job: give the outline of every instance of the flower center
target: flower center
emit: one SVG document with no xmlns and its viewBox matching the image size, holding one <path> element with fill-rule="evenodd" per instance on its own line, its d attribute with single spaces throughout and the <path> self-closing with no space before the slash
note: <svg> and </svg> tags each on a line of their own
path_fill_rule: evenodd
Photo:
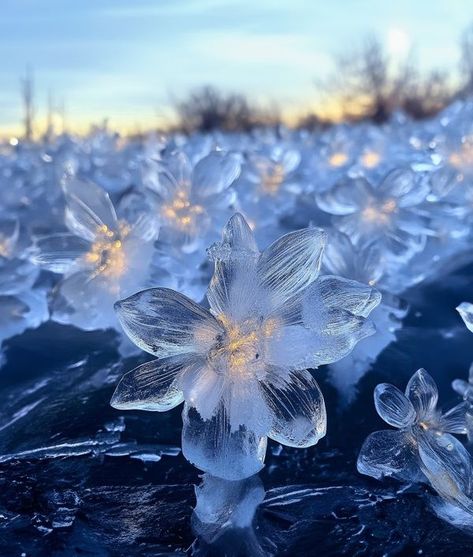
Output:
<svg viewBox="0 0 473 557">
<path fill-rule="evenodd" d="M 264 357 L 266 349 L 266 341 L 272 335 L 276 325 L 276 319 L 251 318 L 238 323 L 230 321 L 226 315 L 221 314 L 217 317 L 224 329 L 224 333 L 218 338 L 216 343 L 209 353 L 209 359 L 213 368 L 220 373 L 224 373 L 233 378 L 258 377 L 264 370 Z"/>
<path fill-rule="evenodd" d="M 126 260 L 122 240 L 129 234 L 129 228 L 125 225 L 119 224 L 119 234 L 111 230 L 105 225 L 99 228 L 99 232 L 95 241 L 92 245 L 90 251 L 86 253 L 85 258 L 94 268 L 93 276 L 103 275 L 108 278 L 118 278 L 126 271 Z"/>
<path fill-rule="evenodd" d="M 184 231 L 189 231 L 197 228 L 197 218 L 204 213 L 204 209 L 201 205 L 195 204 L 191 204 L 185 191 L 179 191 L 174 199 L 170 203 L 166 204 L 162 207 L 162 214 L 169 224 L 175 228 Z"/>
<path fill-rule="evenodd" d="M 264 192 L 270 195 L 275 195 L 279 190 L 281 185 L 284 180 L 285 174 L 284 167 L 279 163 L 266 167 L 262 174 L 262 188 Z"/>
<path fill-rule="evenodd" d="M 348 159 L 348 157 L 345 153 L 341 152 L 335 152 L 330 156 L 329 160 L 329 164 L 334 167 L 339 167 L 343 166 L 347 163 Z"/>
<path fill-rule="evenodd" d="M 363 155 L 361 161 L 362 159 L 362 165 L 366 168 L 372 168 L 376 167 L 379 163 L 381 158 L 379 154 L 375 151 L 366 151 Z"/>
<path fill-rule="evenodd" d="M 389 199 L 380 205 L 371 204 L 362 211 L 362 218 L 366 221 L 374 224 L 383 225 L 389 223 L 391 219 L 391 215 L 396 212 L 397 208 L 396 200 L 392 199 Z"/>
</svg>

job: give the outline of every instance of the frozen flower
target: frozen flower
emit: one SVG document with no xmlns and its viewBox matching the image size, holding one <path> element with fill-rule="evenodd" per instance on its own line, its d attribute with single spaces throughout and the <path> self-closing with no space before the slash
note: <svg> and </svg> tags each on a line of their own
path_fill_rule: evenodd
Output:
<svg viewBox="0 0 473 557">
<path fill-rule="evenodd" d="M 465 407 L 465 419 L 468 438 L 471 443 L 473 440 L 473 362 L 470 367 L 468 381 L 465 381 L 461 379 L 455 379 L 452 383 L 452 387 L 464 400 L 467 403 Z"/>
<path fill-rule="evenodd" d="M 63 275 L 57 289 L 53 317 L 58 321 L 73 324 L 87 330 L 117 326 L 112 304 L 119 298 L 147 285 L 149 279 L 150 265 L 154 249 L 153 245 L 157 232 L 157 224 L 154 215 L 139 212 L 132 222 L 119 219 L 107 193 L 93 183 L 72 178 L 65 181 L 63 188 L 66 202 L 65 221 L 69 231 L 36 238 L 32 260 L 43 268 Z"/>
<path fill-rule="evenodd" d="M 404 395 L 396 386 L 386 383 L 380 384 L 375 388 L 374 397 L 377 412 L 384 421 L 396 429 L 373 432 L 365 441 L 358 457 L 357 466 L 359 472 L 379 479 L 387 476 L 406 481 L 425 481 L 424 474 L 426 470 L 433 471 L 435 462 L 424 462 L 424 453 L 441 452 L 450 446 L 452 460 L 462 445 L 449 433 L 466 434 L 465 413 L 465 403 L 459 404 L 443 415 L 437 408 L 438 396 L 437 387 L 433 379 L 424 369 L 420 369 L 410 378 Z"/>
<path fill-rule="evenodd" d="M 363 178 L 340 182 L 328 191 L 320 193 L 317 197 L 317 203 L 322 210 L 333 215 L 332 220 L 335 227 L 349 236 L 356 245 L 366 245 L 376 242 L 384 257 L 404 261 L 423 248 L 429 231 L 427 218 L 422 205 L 429 191 L 426 181 L 418 179 L 413 171 L 397 169 L 389 173 L 376 188 Z"/>
<path fill-rule="evenodd" d="M 380 300 L 379 294 L 371 288 L 352 281 L 332 276 L 318 277 L 326 235 L 319 229 L 303 229 L 284 235 L 260 254 L 251 230 L 242 216 L 236 213 L 224 229 L 222 242 L 211 247 L 210 254 L 215 262 L 215 270 L 207 292 L 209 311 L 177 292 L 161 288 L 145 290 L 117 303 L 116 308 L 124 330 L 137 345 L 158 358 L 142 365 L 123 376 L 110 403 L 116 408 L 167 411 L 184 401 L 183 453 L 197 467 L 219 477 L 234 480 L 252 475 L 264 465 L 267 437 L 296 448 L 313 446 L 325 433 L 326 421 L 324 401 L 316 381 L 306 369 L 335 361 L 348 353 L 359 340 L 374 332 L 367 317 Z"/>
<path fill-rule="evenodd" d="M 187 155 L 182 151 L 176 151 L 159 160 L 148 159 L 144 165 L 143 181 L 151 197 L 157 215 L 162 225 L 160 241 L 172 245 L 178 245 L 187 253 L 194 251 L 207 243 L 209 236 L 219 229 L 228 217 L 230 209 L 235 200 L 235 194 L 231 186 L 240 173 L 240 157 L 235 154 L 226 154 L 220 151 L 213 151 L 193 165 Z"/>
</svg>

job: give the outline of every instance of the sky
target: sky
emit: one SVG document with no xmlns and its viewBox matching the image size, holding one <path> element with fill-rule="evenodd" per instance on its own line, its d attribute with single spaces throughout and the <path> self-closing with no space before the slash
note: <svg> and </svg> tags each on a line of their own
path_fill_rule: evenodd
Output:
<svg viewBox="0 0 473 557">
<path fill-rule="evenodd" d="M 192 89 L 209 83 L 225 91 L 243 92 L 263 106 L 275 101 L 287 119 L 308 112 L 319 100 L 315 81 L 331 73 L 333 54 L 348 50 L 369 33 L 375 33 L 395 56 L 402 57 L 412 45 L 422 68 L 457 68 L 459 55 L 458 44 L 460 33 L 473 18 L 471 0 L 397 0 L 393 2 L 374 0 L 0 0 L 0 136 L 19 134 L 21 129 L 20 79 L 28 67 L 33 70 L 38 128 L 44 125 L 49 94 L 57 106 L 64 105 L 67 125 L 76 131 L 84 131 L 91 124 L 108 118 L 112 127 L 126 131 L 162 126 L 173 119 L 173 100 L 183 98 Z"/>
</svg>

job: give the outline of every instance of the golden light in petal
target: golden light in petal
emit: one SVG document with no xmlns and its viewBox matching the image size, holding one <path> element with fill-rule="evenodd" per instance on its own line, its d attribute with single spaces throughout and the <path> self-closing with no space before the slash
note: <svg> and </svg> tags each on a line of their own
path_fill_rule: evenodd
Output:
<svg viewBox="0 0 473 557">
<path fill-rule="evenodd" d="M 285 170 L 283 165 L 279 164 L 269 165 L 263 169 L 261 176 L 261 185 L 264 192 L 270 195 L 275 195 L 279 191 L 280 187 L 284 180 L 285 176 Z"/>
<path fill-rule="evenodd" d="M 85 255 L 85 261 L 93 267 L 93 277 L 101 275 L 108 278 L 118 278 L 124 273 L 127 267 L 125 253 L 124 254 L 122 239 L 126 237 L 130 230 L 127 225 L 120 224 L 118 233 L 111 230 L 105 225 L 101 226 L 98 230 L 97 237 L 90 249 Z"/>
<path fill-rule="evenodd" d="M 452 152 L 449 156 L 449 161 L 451 165 L 457 168 L 461 169 L 467 167 L 473 167 L 473 144 L 471 140 L 463 143 L 461 149 L 455 152 Z"/>
<path fill-rule="evenodd" d="M 197 217 L 204 213 L 204 209 L 201 205 L 195 204 L 191 204 L 185 191 L 179 190 L 174 198 L 170 203 L 166 204 L 161 208 L 161 212 L 171 226 L 184 231 L 189 231 L 197 227 Z"/>
<path fill-rule="evenodd" d="M 341 152 L 334 152 L 329 158 L 329 164 L 334 167 L 340 167 L 346 164 L 348 160 L 348 156 L 345 153 Z"/>
<path fill-rule="evenodd" d="M 375 151 L 366 151 L 363 155 L 361 159 L 362 165 L 366 168 L 372 168 L 376 167 L 379 163 L 381 159 L 381 158 L 380 154 Z"/>
</svg>

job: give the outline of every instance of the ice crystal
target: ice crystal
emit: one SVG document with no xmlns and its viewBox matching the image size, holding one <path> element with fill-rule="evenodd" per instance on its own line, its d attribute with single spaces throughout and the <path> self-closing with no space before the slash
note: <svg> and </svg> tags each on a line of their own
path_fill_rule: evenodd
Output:
<svg viewBox="0 0 473 557">
<path fill-rule="evenodd" d="M 165 411 L 184 401 L 183 453 L 198 468 L 227 479 L 239 479 L 252 475 L 263 466 L 267 437 L 292 447 L 307 447 L 315 444 L 325 434 L 326 422 L 324 400 L 316 382 L 306 369 L 335 361 L 348 354 L 358 341 L 374 332 L 367 317 L 380 300 L 380 295 L 370 287 L 357 282 L 333 276 L 318 276 L 326 237 L 324 232 L 317 228 L 299 230 L 281 237 L 260 254 L 250 228 L 242 216 L 236 213 L 224 229 L 222 242 L 211 250 L 216 267 L 207 292 L 210 311 L 171 289 L 156 288 L 142 291 L 116 304 L 120 321 L 132 341 L 159 359 L 144 364 L 125 375 L 113 396 L 112 405 L 117 408 Z"/>
</svg>

